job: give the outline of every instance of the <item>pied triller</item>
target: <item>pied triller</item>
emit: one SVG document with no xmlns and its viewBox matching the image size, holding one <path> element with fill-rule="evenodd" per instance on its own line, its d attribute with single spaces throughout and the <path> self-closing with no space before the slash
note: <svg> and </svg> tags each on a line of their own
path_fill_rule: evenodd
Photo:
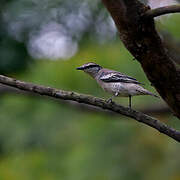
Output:
<svg viewBox="0 0 180 180">
<path fill-rule="evenodd" d="M 113 94 L 113 97 L 119 96 L 124 97 L 129 97 L 129 106 L 131 109 L 131 98 L 132 96 L 141 95 L 150 95 L 155 97 L 159 97 L 140 86 L 141 83 L 136 80 L 136 79 L 129 76 L 116 71 L 104 68 L 97 64 L 92 62 L 90 62 L 85 64 L 75 69 L 80 70 L 81 70 L 88 74 L 97 81 L 98 84 L 107 92 Z M 108 101 L 108 102 L 112 102 L 112 98 L 111 97 Z"/>
</svg>

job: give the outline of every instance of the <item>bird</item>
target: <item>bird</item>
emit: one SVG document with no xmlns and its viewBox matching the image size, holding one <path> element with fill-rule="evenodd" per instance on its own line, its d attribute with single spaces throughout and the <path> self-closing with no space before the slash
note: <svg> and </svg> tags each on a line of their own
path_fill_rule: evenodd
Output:
<svg viewBox="0 0 180 180">
<path fill-rule="evenodd" d="M 100 86 L 107 92 L 112 94 L 113 95 L 109 100 L 108 98 L 107 102 L 113 102 L 112 100 L 113 98 L 118 96 L 123 97 L 129 97 L 129 108 L 131 108 L 131 98 L 132 96 L 143 95 L 150 95 L 155 97 L 159 97 L 158 96 L 150 92 L 141 86 L 143 84 L 139 82 L 134 78 L 117 71 L 109 69 L 104 68 L 101 66 L 93 62 L 88 62 L 79 67 L 75 68 L 78 70 L 81 70 L 88 74 L 94 79 L 95 79 Z"/>
</svg>

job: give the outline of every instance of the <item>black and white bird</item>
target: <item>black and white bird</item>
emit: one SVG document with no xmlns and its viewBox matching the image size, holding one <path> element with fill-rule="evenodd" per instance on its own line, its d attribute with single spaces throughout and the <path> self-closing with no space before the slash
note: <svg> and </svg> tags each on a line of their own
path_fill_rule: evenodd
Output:
<svg viewBox="0 0 180 180">
<path fill-rule="evenodd" d="M 131 98 L 132 96 L 141 95 L 150 95 L 155 97 L 159 97 L 140 86 L 141 83 L 136 80 L 136 79 L 129 76 L 113 70 L 107 69 L 106 69 L 95 63 L 91 62 L 89 63 L 83 64 L 83 65 L 75 69 L 79 70 L 83 70 L 83 71 L 88 74 L 96 80 L 97 82 L 105 91 L 110 93 L 113 94 L 113 97 L 119 96 L 124 97 L 129 97 L 129 106 L 131 109 Z M 107 101 L 112 102 L 112 98 L 111 98 Z"/>
</svg>

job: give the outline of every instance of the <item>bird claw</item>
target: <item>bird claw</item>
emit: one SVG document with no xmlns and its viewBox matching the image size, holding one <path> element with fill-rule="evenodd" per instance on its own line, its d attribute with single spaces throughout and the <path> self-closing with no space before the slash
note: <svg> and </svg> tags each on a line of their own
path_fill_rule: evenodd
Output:
<svg viewBox="0 0 180 180">
<path fill-rule="evenodd" d="M 111 98 L 107 100 L 107 103 L 113 104 L 114 103 Z"/>
</svg>

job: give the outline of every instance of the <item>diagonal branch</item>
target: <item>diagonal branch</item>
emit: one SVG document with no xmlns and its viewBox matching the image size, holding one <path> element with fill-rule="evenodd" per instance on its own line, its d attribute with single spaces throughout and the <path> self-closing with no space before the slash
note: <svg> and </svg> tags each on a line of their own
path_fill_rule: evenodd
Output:
<svg viewBox="0 0 180 180">
<path fill-rule="evenodd" d="M 107 103 L 107 101 L 100 98 L 95 97 L 88 95 L 81 94 L 74 92 L 66 91 L 48 87 L 37 85 L 34 84 L 21 81 L 1 75 L 0 76 L 0 83 L 23 90 L 28 92 L 32 92 L 37 94 L 52 97 L 58 99 L 69 100 L 90 105 L 115 112 L 120 114 L 134 119 L 139 122 L 143 123 L 176 140 L 176 141 L 180 142 L 180 132 L 170 127 L 165 124 L 154 118 L 137 111 L 124 107 L 115 103 Z"/>
<path fill-rule="evenodd" d="M 170 5 L 172 6 L 167 6 L 154 9 L 147 10 L 142 16 L 142 17 L 147 18 L 152 18 L 163 15 L 171 13 L 179 13 L 180 11 L 180 5 Z"/>
<path fill-rule="evenodd" d="M 158 92 L 161 96 L 167 103 L 176 116 L 180 119 L 180 71 L 176 69 L 175 65 L 165 49 L 157 32 L 156 33 L 154 22 L 152 18 L 142 18 L 142 15 L 150 9 L 138 0 L 102 0 L 102 1 L 110 13 L 118 29 L 121 39 L 126 47 L 135 58 L 140 62 L 143 69 L 147 77 Z"/>
<path fill-rule="evenodd" d="M 53 100 L 58 103 L 68 107 L 69 106 L 77 110 L 82 111 L 89 113 L 103 114 L 107 114 L 109 116 L 119 116 L 118 114 L 112 111 L 104 110 L 106 109 L 101 109 L 95 106 L 93 106 L 86 104 L 78 103 L 74 101 L 59 101 L 59 99 L 56 99 L 52 97 L 45 96 L 41 96 L 32 92 L 22 90 L 6 85 L 4 85 L 0 83 L 0 96 L 10 94 L 15 94 L 32 97 L 40 98 L 40 100 L 46 98 L 49 100 Z M 163 116 L 171 113 L 170 109 L 162 104 L 158 104 L 160 105 L 146 106 L 148 107 L 139 108 L 138 111 L 140 111 L 148 115 L 159 115 Z"/>
</svg>

